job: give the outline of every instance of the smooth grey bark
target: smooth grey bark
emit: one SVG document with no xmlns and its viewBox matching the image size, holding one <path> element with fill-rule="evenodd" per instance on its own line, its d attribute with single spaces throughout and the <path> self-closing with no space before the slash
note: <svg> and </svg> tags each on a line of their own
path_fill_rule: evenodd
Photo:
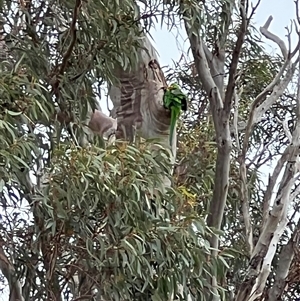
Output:
<svg viewBox="0 0 300 301">
<path fill-rule="evenodd" d="M 281 300 L 287 283 L 287 278 L 289 274 L 290 269 L 295 253 L 295 248 L 299 247 L 300 231 L 300 218 L 297 224 L 291 237 L 288 243 L 282 247 L 279 257 L 278 262 L 278 266 L 276 267 L 274 283 L 268 292 L 267 296 L 266 301 L 277 301 Z M 296 113 L 297 119 L 296 128 L 294 134 L 300 133 L 299 127 L 300 121 L 300 70 L 299 68 L 298 81 L 297 100 L 298 100 Z M 295 197 L 299 194 L 299 185 L 290 196 L 290 201 L 293 201 Z M 292 144 L 295 139 L 295 135 L 293 137 L 288 131 L 287 136 Z M 273 177 L 275 173 L 275 175 L 277 180 L 278 174 L 274 172 Z M 289 148 L 284 152 L 288 154 Z M 269 183 L 272 185 L 274 181 Z M 276 167 L 280 166 L 280 163 Z M 300 139 L 298 136 L 298 141 Z M 282 157 L 285 155 L 284 153 Z"/>
<path fill-rule="evenodd" d="M 191 32 L 187 20 L 185 26 L 189 38 L 194 59 L 196 68 L 203 87 L 209 99 L 216 135 L 217 145 L 218 151 L 217 156 L 213 196 L 210 205 L 207 221 L 207 226 L 220 230 L 222 221 L 227 197 L 229 181 L 230 161 L 230 155 L 232 147 L 232 143 L 230 134 L 229 119 L 229 112 L 228 107 L 232 104 L 225 105 L 223 101 L 223 86 L 224 62 L 219 60 L 224 60 L 224 56 L 220 54 L 220 59 L 214 58 L 218 63 L 217 65 L 212 56 L 208 64 L 207 60 L 210 56 L 208 51 L 200 37 Z M 212 235 L 210 239 L 210 245 L 212 249 L 212 255 L 216 257 L 219 244 L 219 235 Z M 211 283 L 214 294 L 209 293 L 212 300 L 219 300 L 219 297 L 217 289 L 217 282 L 215 276 L 212 276 Z M 216 73 L 220 75 L 221 79 L 214 80 L 212 75 Z"/>
<path fill-rule="evenodd" d="M 296 179 L 296 175 L 299 171 L 297 160 L 299 153 L 300 142 L 299 138 L 300 134 L 300 97 L 298 97 L 296 126 L 294 131 L 290 138 L 290 143 L 283 153 L 277 164 L 272 176 L 270 176 L 269 182 L 264 199 L 264 210 L 263 214 L 264 218 L 262 224 L 261 232 L 258 240 L 251 255 L 247 273 L 236 294 L 235 301 L 253 301 L 259 298 L 264 291 L 266 282 L 271 270 L 272 263 L 277 247 L 279 240 L 285 229 L 288 221 L 287 216 L 289 206 L 293 199 L 291 191 Z M 268 108 L 278 100 L 292 79 L 298 63 L 299 59 L 298 56 L 293 64 L 292 60 L 299 48 L 299 44 L 293 52 L 287 50 L 281 39 L 269 32 L 268 28 L 272 20 L 270 16 L 266 23 L 261 29 L 261 33 L 267 38 L 275 42 L 281 49 L 284 62 L 279 72 L 265 90 L 260 93 L 251 105 L 248 123 L 246 128 L 242 151 L 241 160 L 245 163 L 246 153 L 248 149 L 249 140 L 254 124 L 258 123 Z M 272 192 L 280 173 L 286 162 L 285 168 L 275 200 L 271 210 L 270 208 Z"/>
<path fill-rule="evenodd" d="M 217 70 L 218 65 L 208 59 L 212 57 L 200 37 L 191 30 L 187 21 L 185 21 L 186 29 L 190 42 L 198 75 L 210 101 L 210 105 L 217 137 L 217 143 L 218 151 L 216 167 L 215 184 L 213 195 L 210 205 L 209 215 L 207 221 L 208 226 L 220 229 L 227 197 L 230 163 L 231 141 L 229 123 L 229 117 L 233 100 L 236 96 L 235 86 L 237 66 L 240 52 L 249 22 L 247 17 L 245 1 L 241 1 L 240 10 L 242 20 L 230 66 L 229 78 L 225 95 L 220 92 L 221 84 L 213 80 L 212 74 L 217 72 L 222 74 L 222 70 Z M 300 129 L 296 128 L 293 134 L 292 140 L 285 156 L 288 161 L 275 203 L 267 218 L 257 244 L 253 246 L 252 230 L 247 189 L 244 189 L 244 197 L 242 201 L 246 232 L 251 258 L 247 274 L 236 295 L 235 301 L 254 301 L 261 295 L 270 271 L 271 263 L 275 253 L 278 242 L 285 228 L 287 220 L 287 208 L 291 201 L 291 190 L 295 180 L 295 175 L 298 171 L 296 161 L 299 151 L 299 141 Z M 266 111 L 282 94 L 291 80 L 296 66 L 292 61 L 297 49 L 292 52 L 287 50 L 283 42 L 267 30 L 272 19 L 271 16 L 260 31 L 264 36 L 278 44 L 282 52 L 285 61 L 280 71 L 271 83 L 257 96 L 250 109 L 250 114 L 245 133 L 243 144 L 240 150 L 239 162 L 241 166 L 241 179 L 244 179 L 244 186 L 247 185 L 246 176 L 246 167 L 245 163 L 249 140 L 254 124 L 258 123 Z M 211 245 L 214 249 L 218 249 L 218 238 L 216 234 L 210 241 Z M 218 300 L 215 289 L 212 300 Z M 278 175 L 276 170 L 275 177 L 271 182 L 276 182 Z M 214 277 L 212 277 L 212 286 L 216 285 Z M 265 208 L 270 204 L 268 199 Z M 270 195 L 271 188 L 266 195 Z"/>
<path fill-rule="evenodd" d="M 189 37 L 197 71 L 204 88 L 209 98 L 217 137 L 217 142 L 218 152 L 216 166 L 215 186 L 212 200 L 210 206 L 214 210 L 210 210 L 207 222 L 208 226 L 219 229 L 222 221 L 227 196 L 230 164 L 230 155 L 232 144 L 230 135 L 229 120 L 228 115 L 224 110 L 224 106 L 219 87 L 216 84 L 212 77 L 205 54 L 203 44 L 200 38 L 189 32 L 188 31 L 188 27 L 186 26 Z M 211 243 L 212 248 L 218 248 L 218 236 L 213 236 Z M 223 70 L 219 70 L 221 74 Z"/>
<path fill-rule="evenodd" d="M 214 54 L 211 53 L 200 37 L 193 32 L 187 20 L 185 20 L 185 27 L 190 43 L 198 75 L 205 91 L 210 101 L 210 106 L 216 133 L 218 150 L 215 177 L 215 185 L 211 202 L 207 223 L 209 227 L 220 229 L 223 217 L 227 196 L 229 179 L 230 163 L 230 155 L 232 147 L 232 143 L 230 131 L 230 116 L 233 102 L 236 80 L 237 67 L 249 20 L 246 19 L 245 4 L 242 0 L 240 7 L 241 23 L 237 37 L 237 41 L 232 54 L 231 62 L 229 68 L 229 78 L 225 94 L 224 91 L 224 77 L 225 53 L 221 46 L 225 46 L 230 21 L 226 26 L 224 35 L 221 39 L 221 43 Z M 214 250 L 218 248 L 218 235 L 213 235 L 211 241 L 211 246 Z M 229 3 L 229 7 L 224 6 L 224 13 L 228 14 L 231 19 L 234 6 Z M 192 19 L 194 16 L 185 15 L 188 19 Z"/>
<path fill-rule="evenodd" d="M 266 301 L 277 301 L 282 300 L 282 295 L 286 286 L 286 278 L 288 275 L 290 268 L 292 262 L 294 257 L 294 236 L 295 238 L 294 234 L 293 236 L 285 246 L 283 246 L 278 260 L 278 265 L 276 269 L 276 273 L 273 286 L 270 289 L 267 296 Z M 298 225 L 299 227 L 299 222 Z"/>
</svg>

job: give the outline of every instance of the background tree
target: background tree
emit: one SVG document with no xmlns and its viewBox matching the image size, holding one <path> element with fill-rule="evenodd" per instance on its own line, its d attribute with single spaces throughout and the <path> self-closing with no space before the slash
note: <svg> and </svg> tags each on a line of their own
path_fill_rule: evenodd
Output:
<svg viewBox="0 0 300 301">
<path fill-rule="evenodd" d="M 273 300 L 298 298 L 298 202 L 299 102 L 298 81 L 299 45 L 292 49 L 268 30 L 271 18 L 260 29 L 261 34 L 278 45 L 282 55 L 271 56 L 265 51 L 251 20 L 259 5 L 252 7 L 248 1 L 220 1 L 208 2 L 188 1 L 64 1 L 32 1 L 1 1 L 2 31 L 0 147 L 1 238 L 0 251 L 0 268 L 4 277 L 2 283 L 8 286 L 11 300 L 174 300 L 179 297 L 188 300 Z M 184 25 L 192 51 L 192 58 L 186 55 L 164 74 L 147 33 L 158 18 L 172 27 Z M 176 135 L 169 146 L 170 111 L 163 104 L 164 88 L 176 79 L 190 96 L 189 110 L 179 122 L 178 151 L 175 167 Z M 105 116 L 97 104 L 107 89 L 114 106 L 111 117 Z M 276 166 L 267 183 L 263 183 L 261 169 L 271 163 Z M 113 135 L 117 138 L 116 145 L 108 145 L 103 139 Z M 98 135 L 91 138 L 89 128 Z M 299 16 L 293 26 L 298 30 Z M 291 38 L 288 31 L 288 45 Z"/>
</svg>

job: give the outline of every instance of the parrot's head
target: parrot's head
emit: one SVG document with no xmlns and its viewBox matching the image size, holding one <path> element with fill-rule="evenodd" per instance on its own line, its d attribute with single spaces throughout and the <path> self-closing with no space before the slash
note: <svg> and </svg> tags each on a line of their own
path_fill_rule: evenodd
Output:
<svg viewBox="0 0 300 301">
<path fill-rule="evenodd" d="M 170 90 L 180 89 L 179 85 L 175 83 L 171 84 L 168 88 Z"/>
</svg>

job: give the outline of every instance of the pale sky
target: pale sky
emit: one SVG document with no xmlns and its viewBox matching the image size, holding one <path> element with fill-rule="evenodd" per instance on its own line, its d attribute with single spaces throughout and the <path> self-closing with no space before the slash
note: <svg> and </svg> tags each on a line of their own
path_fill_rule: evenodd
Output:
<svg viewBox="0 0 300 301">
<path fill-rule="evenodd" d="M 280 36 L 280 38 L 286 40 L 285 36 L 286 32 L 285 27 L 290 25 L 291 19 L 295 18 L 295 6 L 293 0 L 261 0 L 261 3 L 254 18 L 254 20 L 257 29 L 264 24 L 270 15 L 274 17 L 269 29 L 274 33 Z M 188 41 L 184 42 L 186 40 L 186 36 L 183 30 L 179 31 L 175 30 L 173 32 L 169 32 L 166 28 L 160 29 L 158 24 L 155 32 L 154 29 L 151 33 L 155 41 L 154 45 L 159 54 L 160 62 L 161 66 L 172 65 L 172 59 L 176 61 L 180 58 L 181 53 L 180 49 L 188 50 Z M 273 42 L 267 41 L 272 47 L 276 47 Z M 293 45 L 295 45 L 296 38 L 294 33 Z M 177 41 L 175 36 L 179 34 Z"/>
</svg>

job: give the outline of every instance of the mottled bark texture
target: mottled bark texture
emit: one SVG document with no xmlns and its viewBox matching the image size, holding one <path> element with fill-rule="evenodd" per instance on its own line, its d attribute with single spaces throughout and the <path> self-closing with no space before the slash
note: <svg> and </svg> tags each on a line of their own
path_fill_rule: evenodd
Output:
<svg viewBox="0 0 300 301">
<path fill-rule="evenodd" d="M 118 78 L 119 83 L 110 87 L 109 94 L 114 106 L 112 113 L 112 117 L 117 119 L 117 126 L 116 138 L 124 138 L 132 141 L 136 133 L 145 139 L 158 139 L 163 146 L 169 147 L 170 121 L 170 112 L 164 108 L 163 103 L 164 88 L 167 86 L 164 75 L 158 62 L 158 58 L 155 50 L 146 36 L 142 41 L 142 46 L 149 50 L 147 52 L 141 48 L 138 62 L 136 68 L 129 70 L 125 70 L 121 68 L 116 69 L 114 75 Z M 173 138 L 172 149 L 174 157 L 176 153 L 176 133 Z"/>
</svg>

